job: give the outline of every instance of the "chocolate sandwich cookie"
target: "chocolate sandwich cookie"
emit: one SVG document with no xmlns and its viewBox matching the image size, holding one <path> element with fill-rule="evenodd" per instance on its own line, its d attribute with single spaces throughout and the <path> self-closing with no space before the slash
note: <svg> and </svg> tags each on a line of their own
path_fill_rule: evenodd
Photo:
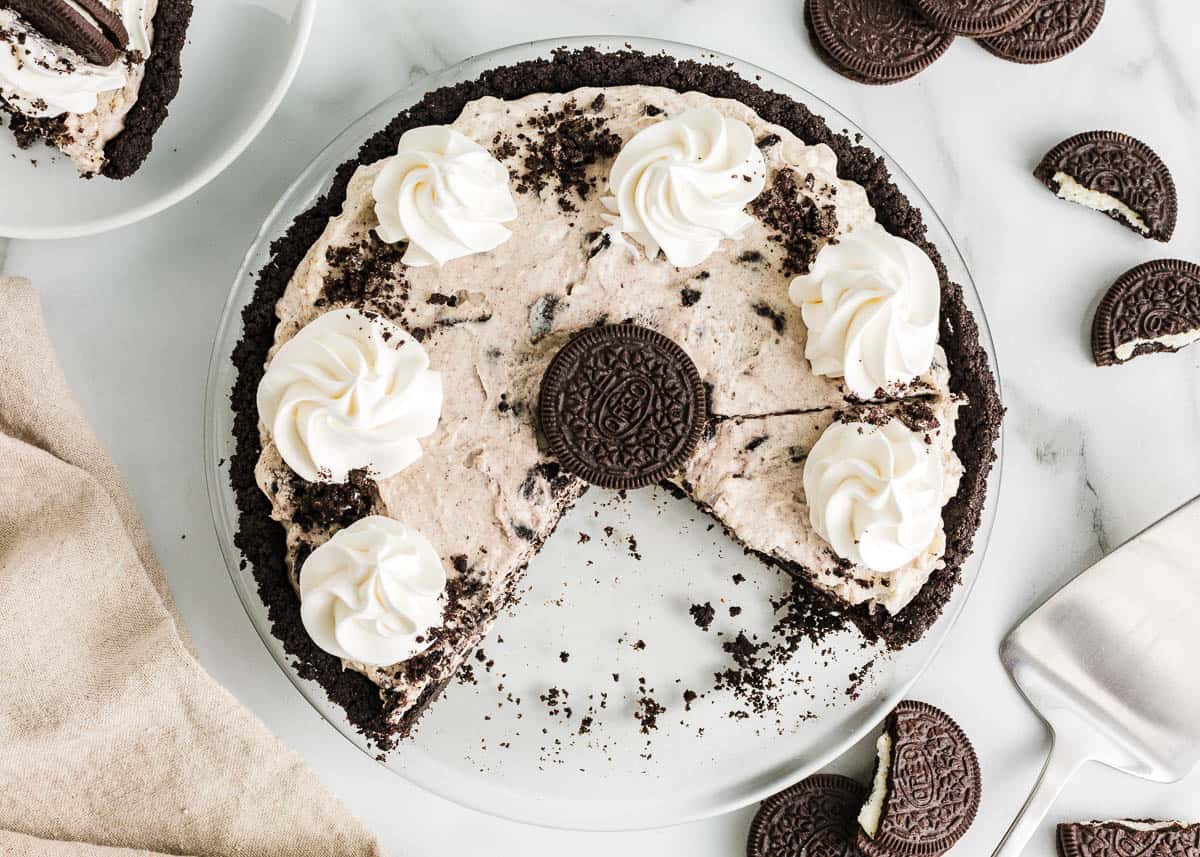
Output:
<svg viewBox="0 0 1200 857">
<path fill-rule="evenodd" d="M 1200 824 L 1183 824 L 1178 822 L 1142 820 L 1059 824 L 1057 828 L 1057 852 L 1060 857 L 1115 857 L 1119 855 L 1136 855 L 1140 857 L 1200 857 Z"/>
<path fill-rule="evenodd" d="M 1200 265 L 1176 259 L 1165 259 L 1141 264 L 1124 273 L 1108 290 L 1097 309 L 1092 328 L 1092 346 L 1095 362 L 1101 366 L 1123 363 L 1139 355 L 1158 352 L 1174 352 L 1200 339 Z"/>
<path fill-rule="evenodd" d="M 976 36 L 989 36 L 1010 31 L 1028 19 L 1038 5 L 1039 0 L 912 0 L 918 10 L 937 28 L 957 35 Z"/>
<path fill-rule="evenodd" d="M 874 84 L 895 83 L 912 77 L 929 66 L 949 48 L 955 36 L 936 29 L 903 0 L 808 0 L 806 14 L 811 16 L 811 27 L 822 56 L 834 70 L 859 82 Z"/>
<path fill-rule="evenodd" d="M 769 798 L 762 803 L 751 824 L 747 846 L 747 857 L 863 857 L 855 843 L 856 815 L 868 792 L 864 786 L 846 777 L 829 774 L 821 774 L 809 778 Z"/>
<path fill-rule="evenodd" d="M 92 64 L 107 66 L 116 61 L 129 42 L 128 33 L 120 17 L 101 0 L 74 0 L 73 4 L 65 0 L 0 0 L 0 8 L 9 7 L 50 40 L 69 48 Z"/>
<path fill-rule="evenodd" d="M 978 809 L 981 792 L 981 775 L 976 755 L 969 739 L 949 715 L 928 703 L 905 700 L 889 715 L 878 744 L 879 756 L 872 791 L 859 816 L 858 846 L 867 857 L 936 857 L 949 849 L 969 830 Z"/>
<path fill-rule="evenodd" d="M 1143 236 L 1165 242 L 1170 240 L 1176 225 L 1177 199 L 1175 184 L 1168 168 L 1158 155 L 1144 143 L 1126 134 L 1110 131 L 1092 131 L 1076 135 L 1055 146 L 1034 169 L 1034 176 L 1059 197 L 1098 210 Z"/>
<path fill-rule="evenodd" d="M 701 437 L 706 418 L 706 391 L 693 361 L 677 343 L 654 331 L 631 323 L 594 327 L 575 336 L 556 354 L 543 376 L 539 404 L 539 417 L 550 451 L 566 470 L 594 484 L 610 488 L 635 488 L 653 484 L 678 469 L 693 453 Z"/>
<path fill-rule="evenodd" d="M 1043 63 L 1058 59 L 1075 50 L 1090 38 L 1099 24 L 1105 8 L 1105 0 L 1041 0 L 1033 12 L 1023 23 L 1008 32 L 980 39 L 979 43 L 992 54 L 1011 61 L 1029 64 Z"/>
</svg>

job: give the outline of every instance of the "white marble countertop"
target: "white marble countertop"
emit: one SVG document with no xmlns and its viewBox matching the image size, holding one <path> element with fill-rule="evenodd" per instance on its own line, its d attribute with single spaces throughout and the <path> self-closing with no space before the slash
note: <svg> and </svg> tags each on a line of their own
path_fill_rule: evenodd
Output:
<svg viewBox="0 0 1200 857">
<path fill-rule="evenodd" d="M 743 5 L 713 0 L 558 0 L 504 4 L 479 0 L 347 0 L 323 3 L 307 58 L 283 107 L 246 154 L 208 188 L 159 217 L 102 237 L 50 243 L 0 242 L 0 272 L 34 278 L 68 379 L 132 487 L 206 667 L 316 769 L 397 855 L 570 853 L 576 855 L 741 855 L 752 809 L 654 833 L 587 835 L 528 828 L 470 812 L 417 790 L 351 748 L 311 710 L 277 669 L 242 612 L 216 550 L 200 453 L 204 381 L 214 332 L 231 279 L 253 234 L 285 186 L 331 137 L 370 106 L 424 72 L 508 43 L 550 36 L 604 32 L 649 35 L 704 45 L 771 68 L 839 106 L 902 163 L 944 217 L 968 260 L 992 323 L 1009 411 L 1004 479 L 999 514 L 983 576 L 957 629 L 912 694 L 950 709 L 974 740 L 986 775 L 983 809 L 957 854 L 990 854 L 1039 770 L 1049 738 L 1007 678 L 995 654 L 1001 637 L 1028 609 L 1107 550 L 1200 490 L 1200 347 L 1103 371 L 1092 364 L 1087 343 L 1091 312 L 1103 289 L 1128 266 L 1163 255 L 1200 261 L 1200 54 L 1194 50 L 1200 6 L 1183 0 L 1113 0 L 1095 38 L 1068 59 L 1037 68 L 1004 63 L 965 39 L 918 79 L 884 89 L 861 86 L 832 73 L 814 56 L 802 24 L 800 0 L 761 0 Z M 1096 214 L 1055 201 L 1029 174 L 1039 156 L 1061 138 L 1098 127 L 1127 131 L 1151 144 L 1173 169 L 1180 195 L 1179 227 L 1169 248 L 1143 240 Z M 1099 817 L 1200 817 L 1200 772 L 1173 786 L 1147 784 L 1094 765 L 1084 769 L 1068 787 L 1027 854 L 1053 855 L 1052 822 Z"/>
</svg>

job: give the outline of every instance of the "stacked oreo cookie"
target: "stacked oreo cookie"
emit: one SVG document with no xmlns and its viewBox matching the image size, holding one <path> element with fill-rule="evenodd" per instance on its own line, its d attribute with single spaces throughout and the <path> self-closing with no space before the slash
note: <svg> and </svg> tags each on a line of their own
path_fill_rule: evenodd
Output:
<svg viewBox="0 0 1200 857">
<path fill-rule="evenodd" d="M 927 703 L 905 700 L 888 716 L 877 744 L 879 758 L 870 788 L 844 776 L 823 774 L 811 777 L 763 802 L 752 823 L 748 839 L 747 857 L 815 857 L 837 854 L 846 857 L 931 857 L 945 853 L 958 842 L 974 822 L 983 786 L 978 760 L 968 737 L 947 713 Z"/>
<path fill-rule="evenodd" d="M 831 68 L 856 81 L 871 84 L 895 83 L 915 76 L 944 54 L 957 35 L 975 37 L 992 54 L 1019 63 L 1042 63 L 1061 58 L 1083 44 L 1093 34 L 1104 12 L 1104 0 L 805 0 L 805 20 L 816 51 Z"/>
</svg>

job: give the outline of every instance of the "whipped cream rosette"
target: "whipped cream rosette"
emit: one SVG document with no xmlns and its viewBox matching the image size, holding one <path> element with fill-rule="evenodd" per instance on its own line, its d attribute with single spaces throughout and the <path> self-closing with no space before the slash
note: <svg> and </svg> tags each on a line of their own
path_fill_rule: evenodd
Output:
<svg viewBox="0 0 1200 857">
<path fill-rule="evenodd" d="M 374 666 L 384 666 L 404 661 L 426 649 L 430 643 L 428 631 L 442 623 L 444 594 L 447 578 L 442 562 L 434 548 L 420 532 L 385 516 L 368 516 L 343 529 L 313 551 L 303 565 L 300 580 L 302 621 L 311 638 L 324 650 L 343 659 Z"/>
<path fill-rule="evenodd" d="M 511 231 L 504 225 L 518 216 L 506 168 L 482 146 L 450 127 L 430 126 L 409 130 L 399 140 L 398 153 L 388 160 L 373 184 L 378 236 L 387 243 L 409 242 L 402 262 L 414 266 L 441 266 L 454 259 L 493 250 L 511 238 Z"/>
<path fill-rule="evenodd" d="M 931 367 L 937 343 L 940 301 L 940 281 L 930 258 L 915 244 L 890 234 L 876 222 L 855 229 L 823 247 L 808 273 L 793 279 L 788 296 L 800 309 L 808 331 L 805 354 L 816 374 L 845 378 L 846 387 L 857 397 L 867 400 L 889 385 L 913 380 Z"/>
<path fill-rule="evenodd" d="M 674 266 L 685 267 L 702 263 L 724 239 L 737 238 L 753 221 L 744 208 L 762 192 L 766 178 L 765 160 L 748 125 L 709 107 L 691 109 L 641 130 L 628 141 L 613 164 L 609 180 L 611 195 L 603 199 L 616 227 L 643 246 L 648 257 L 653 258 L 661 251 Z"/>
<path fill-rule="evenodd" d="M 809 452 L 802 476 L 812 527 L 844 559 L 877 572 L 893 572 L 932 548 L 938 556 L 943 550 L 933 542 L 943 537 L 940 530 L 944 472 L 940 457 L 923 436 L 894 418 L 880 425 L 856 421 L 831 423 Z"/>
<path fill-rule="evenodd" d="M 257 395 L 259 415 L 285 463 L 306 481 L 345 482 L 349 471 L 365 467 L 373 478 L 388 478 L 412 464 L 423 454 L 419 440 L 435 431 L 441 412 L 443 397 L 441 374 L 430 370 L 428 354 L 422 345 L 402 328 L 383 317 L 353 309 L 335 309 L 317 317 L 278 349 L 261 381 Z"/>
</svg>

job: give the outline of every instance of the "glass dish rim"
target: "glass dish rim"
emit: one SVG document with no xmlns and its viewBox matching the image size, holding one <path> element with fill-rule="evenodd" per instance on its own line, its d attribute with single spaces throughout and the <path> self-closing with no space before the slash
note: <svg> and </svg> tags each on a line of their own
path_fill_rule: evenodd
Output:
<svg viewBox="0 0 1200 857">
<path fill-rule="evenodd" d="M 755 64 L 705 47 L 663 39 L 617 35 L 579 35 L 520 42 L 465 58 L 444 69 L 416 79 L 374 106 L 332 138 L 287 188 L 254 237 L 234 279 L 215 337 L 206 385 L 204 423 L 205 473 L 214 528 L 226 568 L 244 611 L 274 660 L 303 698 L 351 744 L 374 759 L 376 755 L 316 685 L 301 678 L 267 624 L 256 617 L 255 606 L 263 607 L 255 586 L 246 587 L 240 575 L 241 554 L 232 541 L 237 528 L 237 510 L 229 501 L 226 440 L 222 419 L 230 409 L 223 375 L 232 368 L 231 353 L 241 334 L 241 310 L 252 295 L 260 268 L 256 259 L 287 229 L 293 218 L 327 190 L 334 170 L 323 163 L 353 140 L 353 152 L 364 141 L 361 132 L 373 133 L 432 89 L 475 77 L 483 70 L 549 55 L 553 50 L 592 47 L 604 51 L 628 48 L 650 54 L 665 53 L 677 59 L 692 59 L 728 68 L 754 84 L 795 98 L 842 132 L 862 134 L 861 143 L 882 157 L 894 181 L 922 213 L 932 241 L 948 264 L 980 331 L 980 344 L 988 355 L 999 398 L 1003 401 L 1001 378 L 990 325 L 966 261 L 946 224 L 911 176 L 856 122 L 803 86 Z M 872 708 L 877 716 L 861 718 L 861 725 L 801 764 L 732 798 L 723 797 L 700 809 L 656 819 L 624 819 L 615 823 L 559 823 L 540 813 L 501 808 L 465 798 L 454 790 L 416 779 L 385 764 L 390 771 L 419 787 L 465 807 L 509 820 L 558 829 L 618 831 L 666 827 L 730 812 L 760 800 L 823 768 L 868 734 L 930 666 L 959 619 L 982 571 L 996 516 L 1004 458 L 1003 426 L 995 444 L 996 457 L 988 476 L 981 522 L 975 533 L 972 553 L 963 567 L 963 581 L 933 628 L 911 648 L 927 643 L 918 666 Z M 333 168 L 352 155 L 340 154 Z"/>
</svg>

